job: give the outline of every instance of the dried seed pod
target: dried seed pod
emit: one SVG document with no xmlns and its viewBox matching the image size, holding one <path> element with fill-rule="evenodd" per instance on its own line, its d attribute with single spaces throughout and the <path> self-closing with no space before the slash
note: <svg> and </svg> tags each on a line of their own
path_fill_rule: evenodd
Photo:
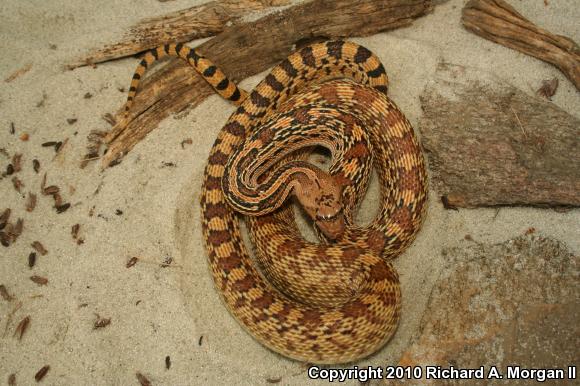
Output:
<svg viewBox="0 0 580 386">
<path fill-rule="evenodd" d="M 37 196 L 34 194 L 29 192 L 28 194 L 28 198 L 26 204 L 26 209 L 28 212 L 32 212 L 34 209 L 36 205 L 37 200 Z"/>
<path fill-rule="evenodd" d="M 44 195 L 52 195 L 57 193 L 61 190 L 60 189 L 58 186 L 52 185 L 43 189 L 42 191 Z"/>
<path fill-rule="evenodd" d="M 38 173 L 40 169 L 40 162 L 36 159 L 34 159 L 33 162 L 33 168 L 36 173 Z"/>
<path fill-rule="evenodd" d="M 21 166 L 22 154 L 20 153 L 15 153 L 13 156 L 12 160 L 12 164 L 14 169 L 14 172 L 18 172 L 21 171 Z"/>
<path fill-rule="evenodd" d="M 165 359 L 165 365 L 167 370 L 169 370 L 171 366 L 171 361 L 170 356 L 166 356 Z"/>
<path fill-rule="evenodd" d="M 6 168 L 6 175 L 11 175 L 15 172 L 14 167 L 12 164 L 8 164 Z"/>
<path fill-rule="evenodd" d="M 71 229 L 71 234 L 74 240 L 78 238 L 78 234 L 80 229 L 80 224 L 76 223 L 78 224 L 73 225 Z"/>
<path fill-rule="evenodd" d="M 0 231 L 0 244 L 1 244 L 5 247 L 9 247 L 11 239 L 11 237 L 7 234 L 4 232 Z"/>
<path fill-rule="evenodd" d="M 34 275 L 30 277 L 30 280 L 39 285 L 47 285 L 48 281 L 48 279 L 47 278 L 35 275 Z"/>
<path fill-rule="evenodd" d="M 13 336 L 18 336 L 18 339 L 21 340 L 24 334 L 28 328 L 30 321 L 30 316 L 26 316 L 25 318 L 20 321 L 16 328 Z"/>
<path fill-rule="evenodd" d="M 15 189 L 17 191 L 20 193 L 21 193 L 21 188 L 25 186 L 24 185 L 21 180 L 15 176 L 12 178 L 12 182 Z"/>
<path fill-rule="evenodd" d="M 35 375 L 35 378 L 36 382 L 40 382 L 45 376 L 49 370 L 50 369 L 50 365 L 46 365 L 40 369 Z"/>
<path fill-rule="evenodd" d="M 137 378 L 140 383 L 141 386 L 151 386 L 151 384 L 149 380 L 143 375 L 141 373 L 137 372 L 136 375 Z"/>
<path fill-rule="evenodd" d="M 62 204 L 62 198 L 60 194 L 58 193 L 56 193 L 52 195 L 55 202 L 55 207 L 61 206 Z"/>
<path fill-rule="evenodd" d="M 0 229 L 3 229 L 6 224 L 8 221 L 11 213 L 11 209 L 10 208 L 6 208 L 2 213 L 0 216 Z"/>
<path fill-rule="evenodd" d="M 30 268 L 34 267 L 36 260 L 37 256 L 35 252 L 31 252 L 28 257 L 28 264 Z"/>
<path fill-rule="evenodd" d="M 44 147 L 52 147 L 56 145 L 58 143 L 55 141 L 47 141 L 49 142 L 42 143 L 41 146 Z"/>
<path fill-rule="evenodd" d="M 4 285 L 0 285 L 0 295 L 4 300 L 8 301 L 12 301 L 13 299 L 13 298 L 8 292 L 5 286 Z"/>
<path fill-rule="evenodd" d="M 31 245 L 35 250 L 43 256 L 47 254 L 48 252 L 44 247 L 39 241 L 34 241 Z"/>
<path fill-rule="evenodd" d="M 41 191 L 44 191 L 46 184 L 46 173 L 44 173 L 43 178 L 41 182 Z"/>
<path fill-rule="evenodd" d="M 71 204 L 69 203 L 64 203 L 66 204 L 59 205 L 55 205 L 56 210 L 59 214 L 64 212 L 70 208 Z"/>
<path fill-rule="evenodd" d="M 14 225 L 13 235 L 15 235 L 17 237 L 21 235 L 23 228 L 23 219 L 21 218 L 20 217 L 17 221 L 15 227 Z"/>
<path fill-rule="evenodd" d="M 133 257 L 127 262 L 126 267 L 127 268 L 129 268 L 133 266 L 137 263 L 138 259 L 137 257 Z"/>
</svg>

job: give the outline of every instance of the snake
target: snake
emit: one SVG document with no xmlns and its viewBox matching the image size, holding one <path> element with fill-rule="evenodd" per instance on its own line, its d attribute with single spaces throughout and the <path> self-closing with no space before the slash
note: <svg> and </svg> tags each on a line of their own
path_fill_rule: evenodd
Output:
<svg viewBox="0 0 580 386">
<path fill-rule="evenodd" d="M 209 153 L 200 199 L 203 236 L 210 270 L 216 289 L 229 312 L 250 335 L 267 348 L 292 359 L 309 363 L 332 364 L 353 362 L 373 354 L 386 344 L 396 331 L 401 313 L 401 289 L 398 275 L 392 263 L 415 239 L 426 213 L 427 178 L 422 149 L 410 122 L 387 95 L 388 77 L 380 59 L 365 47 L 347 40 L 328 40 L 298 49 L 276 65 L 250 93 L 237 86 L 211 60 L 184 44 L 167 44 L 146 52 L 135 71 L 124 108 L 126 122 L 142 76 L 153 62 L 167 56 L 180 57 L 198 72 L 220 96 L 237 106 L 219 133 Z M 380 187 L 379 207 L 373 220 L 365 225 L 356 225 L 356 211 L 366 191 L 372 168 L 376 171 Z M 312 225 L 320 240 L 308 241 L 297 227 L 295 201 Z M 323 147 L 330 154 L 331 164 L 327 169 L 310 161 L 312 150 Z M 246 247 L 241 222 L 246 224 L 254 248 Z"/>
</svg>

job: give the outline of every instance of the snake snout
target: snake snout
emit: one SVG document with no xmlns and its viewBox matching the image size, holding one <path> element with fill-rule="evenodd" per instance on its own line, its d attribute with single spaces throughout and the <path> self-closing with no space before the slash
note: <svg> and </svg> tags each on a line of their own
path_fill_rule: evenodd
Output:
<svg viewBox="0 0 580 386">
<path fill-rule="evenodd" d="M 317 213 L 315 221 L 316 226 L 320 229 L 325 236 L 332 240 L 335 240 L 341 237 L 345 230 L 346 225 L 345 224 L 342 206 L 338 210 L 333 213 Z"/>
</svg>

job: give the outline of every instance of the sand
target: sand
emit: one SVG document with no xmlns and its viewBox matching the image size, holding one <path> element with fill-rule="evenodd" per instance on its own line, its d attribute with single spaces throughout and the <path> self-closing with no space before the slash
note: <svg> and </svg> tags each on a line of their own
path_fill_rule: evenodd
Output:
<svg viewBox="0 0 580 386">
<path fill-rule="evenodd" d="M 78 167 L 85 150 L 87 133 L 110 128 L 101 116 L 120 107 L 126 96 L 117 89 L 127 87 L 137 61 L 131 58 L 66 72 L 62 66 L 91 48 L 118 38 L 130 25 L 145 17 L 183 8 L 202 1 L 143 2 L 62 0 L 58 1 L 4 1 L 0 8 L 0 79 L 31 63 L 31 70 L 9 83 L 0 80 L 0 147 L 11 153 L 23 153 L 23 170 L 17 175 L 25 185 L 21 191 L 39 194 L 36 210 L 26 213 L 24 195 L 15 191 L 9 177 L 0 181 L 0 210 L 11 206 L 13 218 L 24 218 L 24 232 L 13 246 L 0 248 L 0 281 L 15 298 L 11 303 L 0 298 L 0 384 L 15 372 L 19 384 L 33 384 L 34 374 L 47 363 L 51 367 L 43 382 L 47 384 L 104 385 L 138 384 L 134 373 L 141 372 L 155 384 L 262 384 L 282 377 L 281 384 L 316 384 L 307 378 L 305 366 L 268 351 L 246 334 L 221 304 L 209 274 L 201 236 L 198 201 L 203 170 L 212 142 L 233 108 L 215 95 L 184 116 L 167 118 L 117 166 L 101 173 L 96 162 L 82 170 Z M 543 79 L 559 78 L 561 84 L 552 102 L 576 117 L 580 109 L 580 97 L 570 82 L 553 66 L 484 40 L 464 30 L 459 23 L 463 0 L 452 0 L 436 6 L 433 13 L 417 21 L 410 27 L 356 40 L 376 53 L 383 61 L 391 80 L 390 94 L 416 128 L 421 118 L 419 96 L 441 60 L 486 71 L 532 95 Z M 580 209 L 559 213 L 549 209 L 513 208 L 448 211 L 442 208 L 436 192 L 431 191 L 427 219 L 415 243 L 395 263 L 401 277 L 403 294 L 402 320 L 396 335 L 384 349 L 358 364 L 395 365 L 417 330 L 433 285 L 441 268 L 443 249 L 467 244 L 466 233 L 479 242 L 499 243 L 535 228 L 538 233 L 562 241 L 576 256 L 580 251 Z M 518 10 L 542 27 L 580 42 L 580 10 L 573 1 L 529 1 L 511 1 Z M 46 171 L 48 184 L 59 185 L 65 202 L 73 204 L 65 213 L 56 214 L 51 197 L 39 195 L 41 179 Z M 26 261 L 33 241 L 40 240 L 49 252 L 30 269 Z M 29 314 L 31 324 L 20 341 L 12 335 L 19 321 Z M 69 140 L 57 156 L 52 148 L 40 147 L 45 141 L 60 141 Z M 71 227 L 78 223 L 83 244 L 78 245 L 71 235 Z M 362 218 L 372 212 L 375 189 L 363 208 Z M 28 279 L 32 274 L 48 278 L 47 286 L 39 286 Z M 111 319 L 110 325 L 100 329 L 92 328 L 98 317 Z M 264 73 L 241 82 L 248 90 L 263 77 Z M 31 167 L 33 157 L 42 163 L 39 175 Z M 126 264 L 133 255 L 139 258 L 137 265 L 126 269 Z M 192 137 L 194 144 L 181 149 L 181 140 Z M 165 369 L 165 356 L 171 357 L 171 369 Z M 29 133 L 29 141 L 18 140 L 21 133 Z M 10 161 L 0 154 L 2 169 Z M 8 133 L 12 121 L 17 133 Z"/>
</svg>

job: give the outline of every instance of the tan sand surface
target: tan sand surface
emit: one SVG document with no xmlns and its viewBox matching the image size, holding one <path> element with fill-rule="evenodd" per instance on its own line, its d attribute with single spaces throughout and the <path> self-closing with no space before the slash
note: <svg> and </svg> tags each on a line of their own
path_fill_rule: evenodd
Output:
<svg viewBox="0 0 580 386">
<path fill-rule="evenodd" d="M 281 384 L 319 384 L 307 378 L 305 366 L 268 351 L 246 334 L 221 304 L 209 275 L 201 235 L 198 203 L 203 170 L 213 139 L 234 108 L 215 95 L 187 114 L 167 119 L 116 166 L 101 173 L 98 163 L 79 169 L 89 131 L 109 129 L 102 116 L 119 108 L 127 96 L 117 89 L 127 87 L 138 60 L 131 58 L 66 72 L 62 66 L 89 49 L 114 40 L 139 19 L 190 6 L 203 1 L 114 1 L 87 2 L 79 0 L 29 1 L 3 1 L 0 7 L 0 146 L 11 154 L 23 153 L 22 193 L 33 192 L 39 196 L 35 211 L 25 212 L 25 195 L 15 191 L 9 178 L 0 179 L 0 210 L 11 206 L 13 218 L 24 218 L 24 232 L 10 248 L 0 247 L 0 281 L 16 299 L 9 303 L 0 298 L 0 384 L 5 383 L 10 373 L 16 373 L 18 384 L 34 384 L 34 374 L 47 363 L 51 367 L 43 382 L 58 385 L 137 385 L 135 373 L 140 371 L 155 384 L 266 384 L 266 379 L 282 378 Z M 579 117 L 580 96 L 571 83 L 553 66 L 482 39 L 464 30 L 459 23 L 463 0 L 452 0 L 436 6 L 435 11 L 410 27 L 356 40 L 380 56 L 391 79 L 390 94 L 417 129 L 421 115 L 419 96 L 441 61 L 478 68 L 533 95 L 543 79 L 559 78 L 561 84 L 552 102 Z M 467 233 L 477 242 L 500 243 L 534 227 L 538 233 L 561 240 L 577 255 L 580 251 L 580 210 L 561 213 L 548 209 L 512 208 L 449 211 L 442 208 L 436 192 L 431 192 L 427 219 L 414 245 L 394 263 L 401 276 L 403 295 L 402 321 L 394 338 L 383 350 L 358 364 L 395 365 L 417 329 L 442 261 L 441 249 L 471 243 L 463 238 Z M 513 5 L 536 24 L 580 42 L 580 8 L 575 0 L 511 0 Z M 48 184 L 58 185 L 70 209 L 58 215 L 52 207 L 52 198 L 40 194 L 41 178 L 46 171 Z M 30 269 L 26 261 L 33 241 L 40 240 L 49 252 Z M 31 324 L 20 341 L 12 335 L 19 321 L 29 314 Z M 69 140 L 57 156 L 52 148 L 40 147 L 45 141 L 60 141 Z M 3 79 L 31 62 L 31 70 L 7 84 Z M 361 217 L 370 217 L 377 188 L 366 200 Z M 84 244 L 78 246 L 71 236 L 71 227 L 78 223 Z M 92 329 L 97 316 L 112 319 L 106 328 Z M 47 286 L 39 286 L 28 279 L 32 274 L 48 278 Z M 241 82 L 248 90 L 263 77 L 264 73 Z M 41 162 L 40 174 L 31 169 L 34 157 Z M 131 268 L 124 266 L 133 255 L 141 260 Z M 191 137 L 194 143 L 182 149 L 180 142 Z M 171 356 L 171 369 L 165 369 L 165 357 Z M 21 133 L 29 133 L 29 141 L 18 140 Z M 2 169 L 9 160 L 0 154 Z M 12 121 L 17 133 L 8 133 Z M 68 118 L 79 119 L 74 124 L 67 123 Z M 171 258 L 170 267 L 160 265 Z"/>
</svg>

